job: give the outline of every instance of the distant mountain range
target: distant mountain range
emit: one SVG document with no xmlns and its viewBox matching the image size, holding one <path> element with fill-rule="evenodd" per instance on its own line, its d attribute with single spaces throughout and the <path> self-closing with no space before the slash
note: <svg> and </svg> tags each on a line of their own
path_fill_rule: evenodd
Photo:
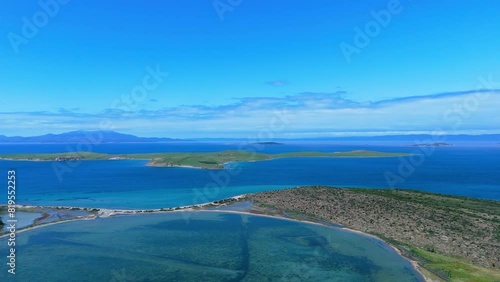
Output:
<svg viewBox="0 0 500 282">
<path fill-rule="evenodd" d="M 138 137 L 133 135 L 120 133 L 112 131 L 74 131 L 60 134 L 48 134 L 39 136 L 27 137 L 16 136 L 8 137 L 0 134 L 0 143 L 75 143 L 87 141 L 101 143 L 155 143 L 164 142 L 187 141 L 189 140 L 168 138 L 146 137 Z"/>
<path fill-rule="evenodd" d="M 395 135 L 373 136 L 337 137 L 322 137 L 300 138 L 276 138 L 272 140 L 277 142 L 296 141 L 306 141 L 329 142 L 361 142 L 365 143 L 372 142 L 393 142 L 408 143 L 412 144 L 416 142 L 423 143 L 427 143 L 446 142 L 450 143 L 457 142 L 500 142 L 500 134 L 470 135 L 461 134 L 459 135 L 434 136 L 429 134 L 412 134 L 410 135 Z M 247 140 L 249 139 L 227 138 L 196 138 L 197 141 L 225 141 L 230 142 Z M 264 142 L 268 140 L 260 140 Z"/>
<path fill-rule="evenodd" d="M 473 141 L 478 142 L 487 141 L 500 142 L 500 134 L 469 135 L 462 134 L 452 135 L 435 136 L 428 134 L 413 134 L 409 135 L 396 135 L 374 136 L 339 137 L 309 138 L 300 139 L 303 140 L 330 141 L 374 141 L 413 142 L 417 141 L 422 142 L 426 142 L 430 141 L 439 142 L 443 141 L 446 142 L 454 142 Z"/>
<path fill-rule="evenodd" d="M 249 141 L 248 139 L 242 138 L 198 138 L 189 140 L 185 139 L 181 139 L 154 137 L 142 137 L 110 131 L 74 131 L 60 134 L 48 134 L 39 136 L 25 137 L 18 136 L 8 137 L 0 134 L 0 143 L 77 143 L 83 141 L 91 141 L 94 139 L 103 138 L 98 143 L 152 143 L 173 142 L 196 141 L 226 141 L 230 142 L 241 141 Z M 500 143 L 500 134 L 474 135 L 450 135 L 434 137 L 428 134 L 421 134 L 417 135 L 397 135 L 375 136 L 337 137 L 301 138 L 290 139 L 278 138 L 269 141 L 283 142 L 288 141 L 310 141 L 333 142 L 398 142 L 413 143 L 417 142 L 422 143 L 447 142 L 447 143 L 460 142 L 495 142 Z M 269 140 L 258 140 L 263 142 Z"/>
</svg>

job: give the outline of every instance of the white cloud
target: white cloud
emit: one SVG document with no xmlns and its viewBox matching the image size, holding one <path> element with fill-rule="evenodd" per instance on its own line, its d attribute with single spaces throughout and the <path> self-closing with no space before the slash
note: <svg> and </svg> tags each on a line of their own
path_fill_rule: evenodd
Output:
<svg viewBox="0 0 500 282">
<path fill-rule="evenodd" d="M 500 118 L 497 113 L 500 106 L 500 90 L 483 91 L 456 92 L 371 102 L 361 102 L 345 99 L 343 92 L 333 93 L 304 93 L 277 98 L 266 97 L 241 99 L 237 103 L 212 107 L 200 105 L 196 105 L 150 111 L 142 110 L 130 113 L 114 109 L 108 109 L 99 114 L 78 113 L 70 110 L 62 110 L 56 113 L 34 112 L 0 113 L 3 122 L 0 126 L 0 134 L 11 135 L 25 135 L 42 134 L 50 132 L 58 133 L 70 130 L 98 130 L 100 122 L 107 120 L 112 122 L 113 130 L 131 133 L 139 132 L 143 135 L 154 135 L 185 138 L 196 137 L 244 137 L 274 127 L 276 137 L 307 136 L 357 135 L 362 134 L 366 135 L 389 134 L 393 132 L 400 134 L 419 132 L 428 133 L 437 130 L 445 130 L 452 134 L 480 132 L 491 133 L 500 133 Z M 287 110 L 286 119 L 290 121 L 278 131 L 276 112 Z"/>
</svg>

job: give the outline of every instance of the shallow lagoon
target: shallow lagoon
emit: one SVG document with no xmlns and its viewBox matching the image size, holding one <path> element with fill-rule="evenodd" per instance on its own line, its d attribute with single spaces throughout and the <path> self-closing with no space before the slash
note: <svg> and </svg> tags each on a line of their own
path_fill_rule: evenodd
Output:
<svg viewBox="0 0 500 282">
<path fill-rule="evenodd" d="M 0 281 L 422 281 L 419 275 L 408 262 L 380 240 L 339 229 L 293 221 L 257 216 L 219 212 L 172 212 L 174 213 L 125 216 L 87 221 L 68 222 L 31 230 L 17 235 L 17 267 L 15 276 L 8 274 L 6 265 L 2 263 Z M 7 254 L 7 243 L 4 237 L 0 242 L 0 253 Z"/>
<path fill-rule="evenodd" d="M 17 211 L 15 214 L 15 219 L 17 220 L 16 224 L 16 228 L 19 229 L 30 225 L 33 224 L 36 219 L 42 217 L 42 213 L 25 212 Z M 9 227 L 8 220 L 9 220 L 8 213 L 3 213 L 5 214 L 0 214 L 0 217 L 5 224 L 3 228 L 3 231 L 7 232 Z"/>
</svg>

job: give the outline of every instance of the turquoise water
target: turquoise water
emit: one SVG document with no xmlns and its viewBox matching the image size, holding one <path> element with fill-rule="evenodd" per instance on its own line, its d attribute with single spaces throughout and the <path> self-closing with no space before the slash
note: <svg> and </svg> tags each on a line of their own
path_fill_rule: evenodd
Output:
<svg viewBox="0 0 500 282">
<path fill-rule="evenodd" d="M 0 253 L 6 262 L 0 264 L 0 281 L 399 281 L 423 281 L 408 262 L 379 240 L 338 229 L 290 221 L 253 216 L 245 216 L 228 213 L 180 213 L 154 214 L 71 222 L 43 227 L 18 234 L 16 240 L 16 276 L 7 274 L 7 238 L 0 239 Z M 0 161 L 0 171 L 16 170 L 16 200 L 17 204 L 116 208 L 157 208 L 198 204 L 247 193 L 280 189 L 302 185 L 328 185 L 346 187 L 391 188 L 384 176 L 386 172 L 396 173 L 404 159 L 398 158 L 285 158 L 270 161 L 228 164 L 225 170 L 215 171 L 196 169 L 146 167 L 146 161 L 89 161 L 70 163 L 11 161 Z M 500 200 L 500 147 L 492 147 L 455 147 L 437 148 L 396 185 L 400 188 Z M 93 151 L 108 153 L 134 153 L 172 151 L 214 151 L 237 149 L 237 145 L 217 144 L 105 144 Z M 317 151 L 332 152 L 362 149 L 389 152 L 418 153 L 418 148 L 403 146 L 341 146 L 326 144 L 297 144 L 278 146 L 265 146 L 258 150 L 268 153 L 299 151 Z M 0 145 L 0 153 L 57 152 L 67 151 L 67 145 L 33 145 Z M 70 169 L 58 177 L 53 165 L 68 165 Z M 0 202 L 5 203 L 6 195 Z"/>
<path fill-rule="evenodd" d="M 386 172 L 398 173 L 402 158 L 284 158 L 269 161 L 229 164 L 225 170 L 215 171 L 196 169 L 146 167 L 146 161 L 85 161 L 77 163 L 55 163 L 59 165 L 72 165 L 69 170 L 58 177 L 51 162 L 0 161 L 0 172 L 16 168 L 18 181 L 17 195 L 18 203 L 29 205 L 52 205 L 115 208 L 156 208 L 189 205 L 208 202 L 242 194 L 287 188 L 302 185 L 328 185 L 346 187 L 391 188 L 385 177 Z M 451 147 L 435 148 L 435 152 L 425 158 L 422 164 L 414 167 L 414 171 L 395 185 L 399 188 L 500 200 L 500 146 L 496 147 Z M 206 151 L 235 149 L 233 145 L 215 144 L 208 145 L 204 144 L 178 145 L 108 144 L 98 152 L 121 153 L 135 153 L 155 151 Z M 359 149 L 398 152 L 418 153 L 419 148 L 404 146 L 340 146 L 324 144 L 298 144 L 294 145 L 266 146 L 260 151 L 272 153 L 287 151 L 323 151 L 332 152 Z M 1 145 L 0 152 L 39 152 L 64 151 L 64 145 Z M 7 197 L 0 197 L 0 203 L 4 203 Z"/>
<path fill-rule="evenodd" d="M 185 213 L 172 213 L 129 216 L 63 223 L 32 230 L 17 235 L 16 255 L 17 261 L 16 276 L 8 274 L 6 265 L 1 262 L 0 281 L 187 281 L 399 281 L 423 281 L 408 262 L 379 240 L 335 228 L 265 217 L 216 212 L 192 212 L 186 222 Z M 0 253 L 7 254 L 7 242 L 4 237 L 0 242 Z"/>
</svg>

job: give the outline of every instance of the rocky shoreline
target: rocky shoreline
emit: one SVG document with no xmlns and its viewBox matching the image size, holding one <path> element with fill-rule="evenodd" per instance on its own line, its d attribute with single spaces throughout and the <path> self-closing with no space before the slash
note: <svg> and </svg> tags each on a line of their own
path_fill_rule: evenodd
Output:
<svg viewBox="0 0 500 282">
<path fill-rule="evenodd" d="M 323 221 L 337 224 L 375 236 L 398 248 L 405 256 L 419 261 L 420 265 L 447 281 L 450 275 L 446 270 L 428 268 L 429 263 L 419 254 L 424 253 L 438 256 L 442 255 L 450 258 L 462 260 L 473 266 L 482 267 L 500 281 L 500 202 L 403 190 L 343 189 L 317 186 L 315 187 L 304 187 L 259 193 L 248 195 L 248 199 L 252 200 L 256 209 L 260 209 L 262 213 L 282 215 L 294 218 Z"/>
</svg>

